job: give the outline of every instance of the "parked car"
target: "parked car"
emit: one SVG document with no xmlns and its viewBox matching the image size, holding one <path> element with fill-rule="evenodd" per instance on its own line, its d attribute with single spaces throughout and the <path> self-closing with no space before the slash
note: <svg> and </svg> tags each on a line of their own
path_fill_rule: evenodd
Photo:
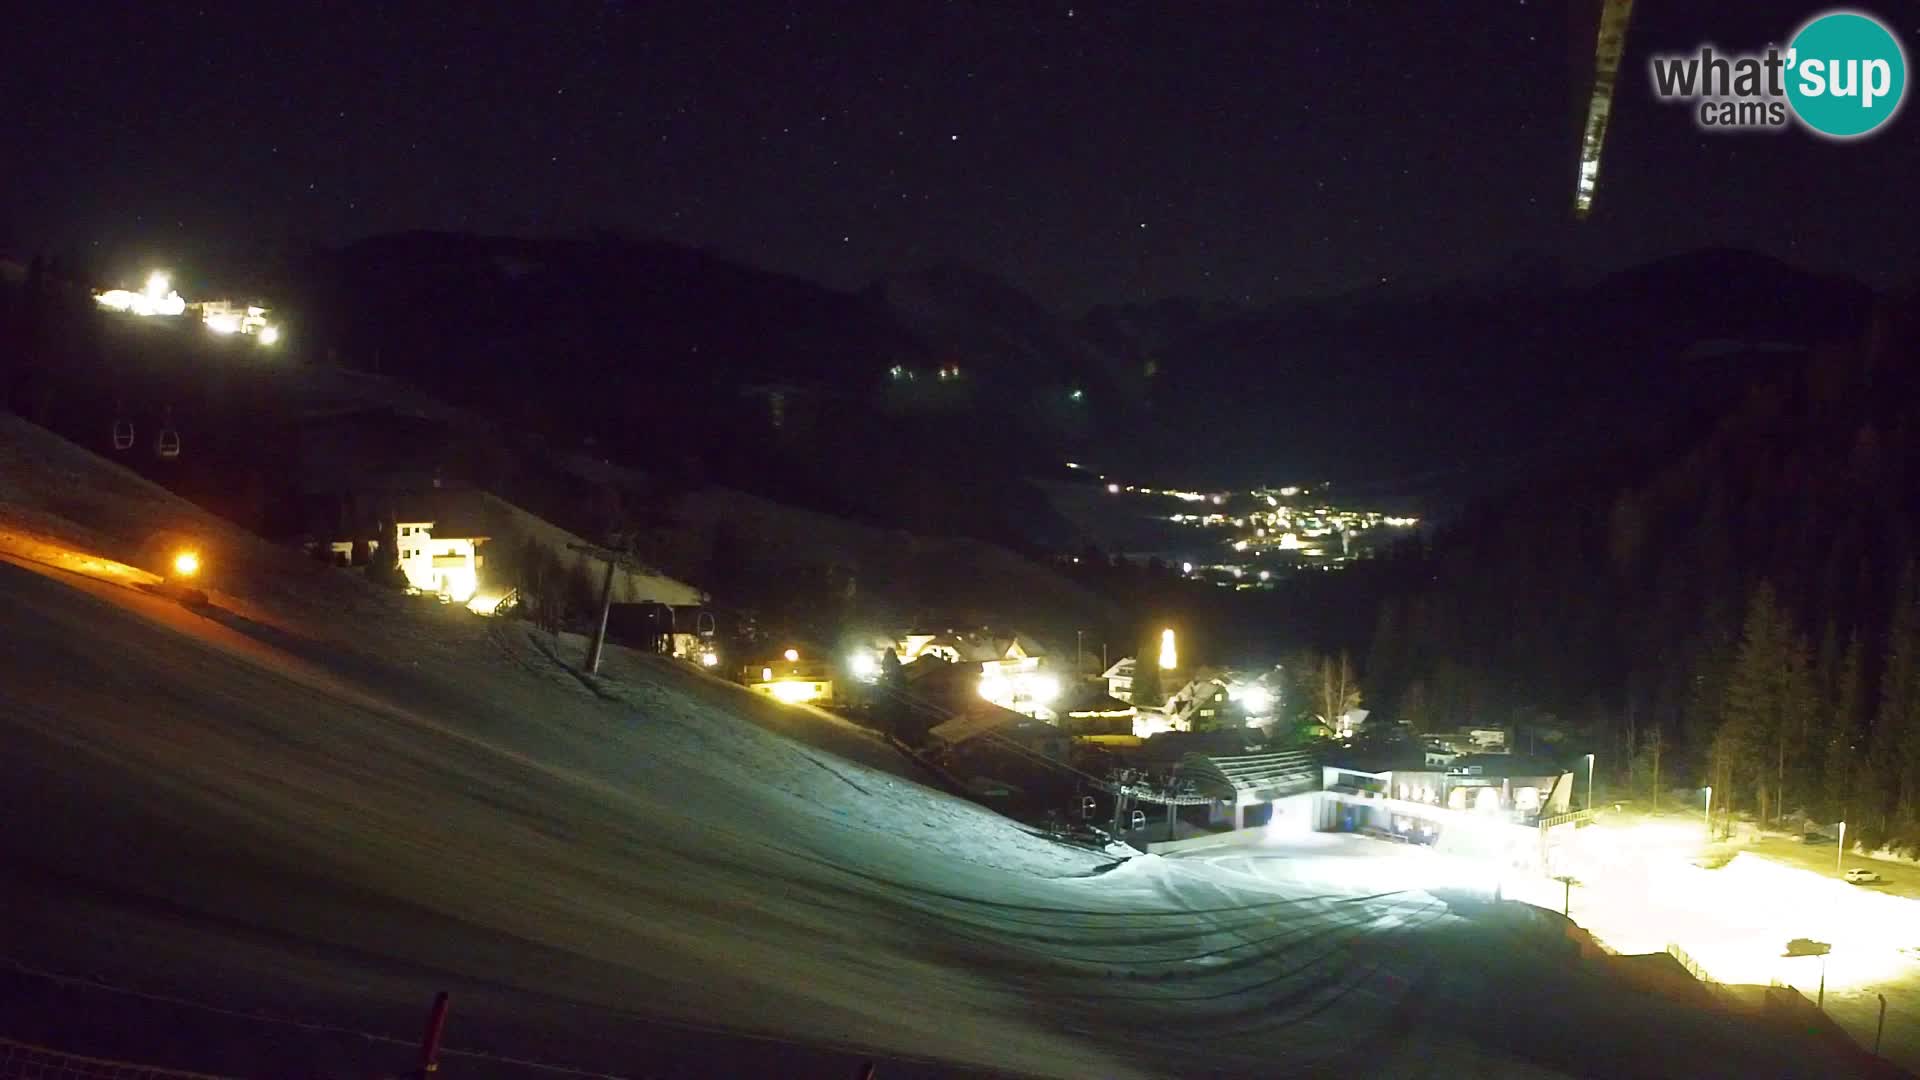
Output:
<svg viewBox="0 0 1920 1080">
<path fill-rule="evenodd" d="M 1854 868 L 1847 871 L 1844 875 L 1844 880 L 1853 884 L 1873 884 L 1883 882 L 1882 877 L 1876 872 L 1863 868 Z"/>
</svg>

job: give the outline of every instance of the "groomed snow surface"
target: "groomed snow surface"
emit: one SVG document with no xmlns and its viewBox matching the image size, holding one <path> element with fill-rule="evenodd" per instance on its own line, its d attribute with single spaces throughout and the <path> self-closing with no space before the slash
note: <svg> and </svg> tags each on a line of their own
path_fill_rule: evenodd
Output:
<svg viewBox="0 0 1920 1080">
<path fill-rule="evenodd" d="M 613 649 L 601 678 L 577 675 L 582 643 L 424 603 L 413 610 L 367 600 L 361 583 L 302 566 L 296 617 L 255 591 L 256 618 L 190 610 L 125 583 L 0 553 L 0 1037 L 221 1075 L 366 1077 L 406 1069 L 432 993 L 452 992 L 444 1077 L 556 1075 L 553 1065 L 616 1076 L 848 1076 L 874 1056 L 881 1076 L 1833 1076 L 1836 1062 L 1799 1036 L 1633 992 L 1580 965 L 1555 920 L 1520 904 L 1493 905 L 1433 859 L 1360 840 L 1314 836 L 1178 859 L 1113 857 L 1063 846 L 932 787 L 884 742 L 822 713 L 776 705 L 699 673 Z M 314 615 L 312 596 L 338 591 L 333 615 Z"/>
</svg>

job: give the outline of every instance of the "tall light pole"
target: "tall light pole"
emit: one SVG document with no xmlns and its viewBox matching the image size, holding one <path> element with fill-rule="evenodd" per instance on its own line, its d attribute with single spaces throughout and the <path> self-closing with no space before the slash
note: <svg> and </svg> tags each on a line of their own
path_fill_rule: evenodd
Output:
<svg viewBox="0 0 1920 1080">
<path fill-rule="evenodd" d="M 1708 839 L 1710 842 L 1712 838 L 1711 815 L 1711 806 L 1713 789 L 1711 785 L 1707 785 L 1705 789 L 1706 793 L 1706 805 L 1704 817 L 1708 835 Z"/>
<path fill-rule="evenodd" d="M 1844 820 L 1839 823 L 1839 836 L 1836 854 L 1836 873 L 1840 873 L 1843 864 L 1844 854 L 1844 839 L 1846 828 L 1846 824 Z"/>
<path fill-rule="evenodd" d="M 1589 768 L 1589 785 L 1587 805 L 1587 809 L 1591 811 L 1593 807 L 1594 783 L 1594 772 L 1596 761 L 1596 755 L 1590 752 L 1587 756 Z"/>
</svg>

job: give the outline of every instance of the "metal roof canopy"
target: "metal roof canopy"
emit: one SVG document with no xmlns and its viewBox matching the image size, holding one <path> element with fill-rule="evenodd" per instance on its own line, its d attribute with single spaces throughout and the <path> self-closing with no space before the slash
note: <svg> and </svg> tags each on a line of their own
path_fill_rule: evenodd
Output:
<svg viewBox="0 0 1920 1080">
<path fill-rule="evenodd" d="M 1310 754 L 1300 751 L 1232 756 L 1187 755 L 1181 762 L 1180 775 L 1224 797 L 1232 797 L 1237 802 L 1255 802 L 1284 795 L 1317 789 L 1320 785 L 1320 768 Z"/>
</svg>

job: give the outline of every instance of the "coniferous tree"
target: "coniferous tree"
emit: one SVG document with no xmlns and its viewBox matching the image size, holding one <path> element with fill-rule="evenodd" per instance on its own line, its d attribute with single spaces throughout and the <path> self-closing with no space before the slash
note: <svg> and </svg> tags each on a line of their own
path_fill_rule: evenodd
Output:
<svg viewBox="0 0 1920 1080">
<path fill-rule="evenodd" d="M 372 551 L 367 567 L 368 578 L 376 584 L 391 588 L 399 588 L 407 583 L 401 568 L 397 522 L 388 514 L 378 524 L 378 546 Z"/>
<path fill-rule="evenodd" d="M 1160 634 L 1156 629 L 1143 636 L 1136 654 L 1134 676 L 1132 687 L 1133 702 L 1136 706 L 1157 707 L 1163 704 L 1165 699 L 1165 687 L 1159 662 Z"/>
<path fill-rule="evenodd" d="M 1428 695 L 1425 682 L 1416 680 L 1401 697 L 1398 710 L 1400 719 L 1406 721 L 1412 731 L 1423 734 L 1438 729 L 1439 722 Z"/>
<path fill-rule="evenodd" d="M 1909 562 L 1901 577 L 1887 633 L 1886 663 L 1883 672 L 1876 730 L 1884 732 L 1885 767 L 1893 774 L 1894 811 L 1900 818 L 1910 820 L 1920 806 L 1920 667 L 1920 596 L 1920 580 L 1916 579 L 1916 566 Z"/>
<path fill-rule="evenodd" d="M 1720 729 L 1714 742 L 1721 769 L 1733 783 L 1748 782 L 1762 825 L 1780 801 L 1787 731 L 1799 691 L 1795 683 L 1804 680 L 1804 657 L 1796 657 L 1796 646 L 1771 584 L 1763 581 L 1755 588 L 1728 677 L 1720 712 Z"/>
<path fill-rule="evenodd" d="M 1853 788 L 1858 768 L 1858 755 L 1860 748 L 1860 719 L 1865 703 L 1863 644 L 1857 631 L 1851 637 L 1841 660 L 1830 700 L 1831 713 L 1825 731 L 1826 740 L 1823 774 L 1824 803 L 1829 817 L 1835 820 L 1850 820 L 1854 810 Z"/>
<path fill-rule="evenodd" d="M 1773 722 L 1775 765 L 1774 790 L 1780 812 L 1803 803 L 1818 790 L 1809 771 L 1814 758 L 1810 749 L 1811 728 L 1822 710 L 1806 637 L 1786 628 L 1784 665 L 1780 673 L 1779 697 Z"/>
</svg>

